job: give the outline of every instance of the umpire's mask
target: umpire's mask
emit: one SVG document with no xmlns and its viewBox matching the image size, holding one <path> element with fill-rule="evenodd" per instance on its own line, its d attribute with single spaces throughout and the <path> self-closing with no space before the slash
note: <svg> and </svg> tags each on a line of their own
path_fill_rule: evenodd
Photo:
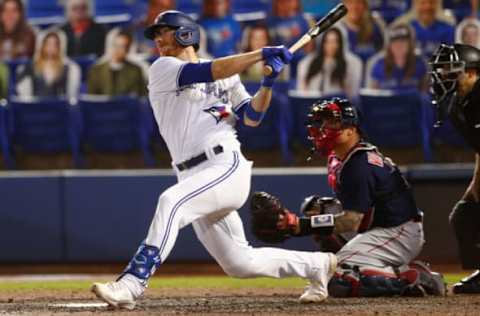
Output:
<svg viewBox="0 0 480 316">
<path fill-rule="evenodd" d="M 429 75 L 430 73 L 431 88 L 430 90 L 437 104 L 443 103 L 444 100 L 455 92 L 458 82 L 459 76 L 465 72 L 465 62 L 460 57 L 454 46 L 452 46 L 441 44 L 431 58 L 429 64 L 430 68 Z"/>
</svg>

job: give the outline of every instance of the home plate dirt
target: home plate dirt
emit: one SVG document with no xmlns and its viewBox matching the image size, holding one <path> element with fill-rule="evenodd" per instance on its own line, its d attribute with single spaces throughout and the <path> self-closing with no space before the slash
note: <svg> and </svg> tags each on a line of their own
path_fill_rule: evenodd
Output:
<svg viewBox="0 0 480 316">
<path fill-rule="evenodd" d="M 351 316 L 364 315 L 430 315 L 479 315 L 480 305 L 480 295 L 469 295 L 441 297 L 417 298 L 359 298 L 341 299 L 331 298 L 322 304 L 301 305 L 296 301 L 302 289 L 253 289 L 187 289 L 149 289 L 144 299 L 140 300 L 136 309 L 132 311 L 117 311 L 109 309 L 105 304 L 95 299 L 93 294 L 86 291 L 47 290 L 9 291 L 0 294 L 0 315 L 52 315 L 56 316 L 61 315 L 79 316 L 84 315 L 230 315 L 266 315 L 270 316 L 283 315 L 347 315 Z"/>
</svg>

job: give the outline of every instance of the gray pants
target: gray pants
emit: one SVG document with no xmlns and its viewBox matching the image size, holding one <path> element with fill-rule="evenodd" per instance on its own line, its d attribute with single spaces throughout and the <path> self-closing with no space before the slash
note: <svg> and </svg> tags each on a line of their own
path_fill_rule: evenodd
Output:
<svg viewBox="0 0 480 316">
<path fill-rule="evenodd" d="M 424 244 L 424 237 L 423 226 L 421 222 L 409 221 L 399 226 L 388 228 L 375 228 L 356 236 L 347 243 L 337 254 L 339 266 L 344 263 L 353 266 L 366 267 L 370 267 L 389 270 L 393 268 L 401 267 L 409 264 L 420 252 Z"/>
</svg>

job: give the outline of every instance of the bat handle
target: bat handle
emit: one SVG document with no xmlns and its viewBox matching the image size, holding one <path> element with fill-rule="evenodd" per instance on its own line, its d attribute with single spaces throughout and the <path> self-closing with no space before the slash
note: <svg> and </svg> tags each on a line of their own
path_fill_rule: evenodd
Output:
<svg viewBox="0 0 480 316">
<path fill-rule="evenodd" d="M 265 77 L 271 75 L 273 71 L 272 67 L 268 65 L 265 65 L 263 68 L 263 74 Z"/>
</svg>

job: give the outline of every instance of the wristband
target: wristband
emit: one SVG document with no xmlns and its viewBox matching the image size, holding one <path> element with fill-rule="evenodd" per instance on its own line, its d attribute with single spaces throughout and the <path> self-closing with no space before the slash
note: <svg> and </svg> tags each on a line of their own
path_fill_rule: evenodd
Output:
<svg viewBox="0 0 480 316">
<path fill-rule="evenodd" d="M 275 80 L 274 78 L 264 77 L 261 82 L 261 86 L 269 88 L 273 88 L 272 87 L 274 84 Z"/>
<path fill-rule="evenodd" d="M 262 120 L 263 120 L 264 116 L 265 116 L 265 112 L 258 112 L 252 107 L 251 102 L 248 102 L 246 106 L 245 113 L 245 114 L 250 120 L 258 122 Z"/>
</svg>

